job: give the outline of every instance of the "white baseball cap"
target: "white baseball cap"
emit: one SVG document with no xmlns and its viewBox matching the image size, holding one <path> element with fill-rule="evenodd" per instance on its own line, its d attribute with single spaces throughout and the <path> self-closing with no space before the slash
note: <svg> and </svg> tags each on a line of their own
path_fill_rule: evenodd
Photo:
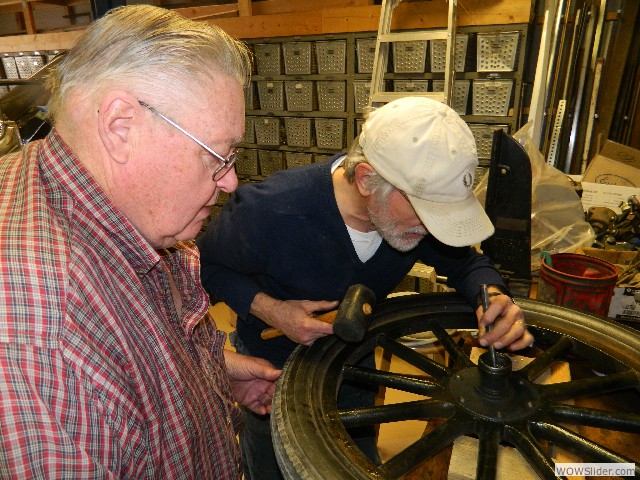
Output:
<svg viewBox="0 0 640 480">
<path fill-rule="evenodd" d="M 475 141 L 472 133 L 467 125 L 453 109 L 438 101 L 422 97 L 404 97 L 384 105 L 371 113 L 363 125 L 359 143 L 368 162 L 384 179 L 407 195 L 415 211 L 429 232 L 444 244 L 457 247 L 477 244 L 494 234 L 494 228 L 483 208 L 472 192 L 476 167 L 478 163 Z"/>
</svg>

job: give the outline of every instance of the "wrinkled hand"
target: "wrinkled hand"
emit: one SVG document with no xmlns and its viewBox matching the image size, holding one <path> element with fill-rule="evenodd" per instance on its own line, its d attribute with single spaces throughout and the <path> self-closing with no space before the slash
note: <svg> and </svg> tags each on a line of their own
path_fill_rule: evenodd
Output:
<svg viewBox="0 0 640 480">
<path fill-rule="evenodd" d="M 270 413 L 272 400 L 275 388 L 275 383 L 283 371 L 277 369 L 267 360 L 260 358 L 243 355 L 229 350 L 224 350 L 225 360 L 234 398 L 238 403 L 261 415 Z"/>
<path fill-rule="evenodd" d="M 333 334 L 333 325 L 314 319 L 317 314 L 336 309 L 340 302 L 336 301 L 285 300 L 285 301 L 277 300 L 261 292 L 256 295 L 251 305 L 250 312 L 270 325 L 279 330 L 292 341 L 305 345 L 311 345 L 316 339 Z"/>
<path fill-rule="evenodd" d="M 529 346 L 533 343 L 534 339 L 531 333 L 527 330 L 523 312 L 520 308 L 512 302 L 511 298 L 506 295 L 498 295 L 490 298 L 490 306 L 484 314 L 482 306 L 477 308 L 476 313 L 480 329 L 480 336 L 479 343 L 483 346 L 493 345 L 497 349 L 506 347 L 511 351 L 519 350 Z M 494 324 L 490 332 L 486 332 L 486 326 Z"/>
<path fill-rule="evenodd" d="M 313 318 L 316 314 L 337 308 L 339 302 L 297 300 L 281 301 L 281 307 L 278 313 L 278 322 L 276 327 L 285 335 L 294 342 L 305 345 L 311 345 L 316 339 L 333 334 L 333 325 Z"/>
</svg>

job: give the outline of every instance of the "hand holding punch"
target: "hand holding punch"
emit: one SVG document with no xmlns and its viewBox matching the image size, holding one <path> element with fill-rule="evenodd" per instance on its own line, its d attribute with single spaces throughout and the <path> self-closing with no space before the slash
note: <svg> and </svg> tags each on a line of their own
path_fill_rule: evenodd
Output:
<svg viewBox="0 0 640 480">
<path fill-rule="evenodd" d="M 481 284 L 481 295 L 483 308 L 483 312 L 486 312 L 490 305 L 488 286 L 487 284 Z M 497 366 L 497 361 L 495 349 L 492 344 L 488 347 L 490 354 L 493 368 Z M 486 325 L 486 332 L 490 332 L 494 324 Z"/>
</svg>

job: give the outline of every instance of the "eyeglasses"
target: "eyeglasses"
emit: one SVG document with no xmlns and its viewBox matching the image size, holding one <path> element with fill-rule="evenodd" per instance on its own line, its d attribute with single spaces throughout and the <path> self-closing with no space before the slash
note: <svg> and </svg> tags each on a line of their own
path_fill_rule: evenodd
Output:
<svg viewBox="0 0 640 480">
<path fill-rule="evenodd" d="M 188 137 L 219 161 L 219 164 L 212 174 L 212 179 L 215 183 L 224 177 L 232 168 L 237 160 L 237 151 L 234 150 L 227 158 L 225 158 L 206 145 L 173 121 L 158 111 L 153 107 L 142 101 L 138 100 L 139 104 L 164 120 L 172 126 Z"/>
</svg>

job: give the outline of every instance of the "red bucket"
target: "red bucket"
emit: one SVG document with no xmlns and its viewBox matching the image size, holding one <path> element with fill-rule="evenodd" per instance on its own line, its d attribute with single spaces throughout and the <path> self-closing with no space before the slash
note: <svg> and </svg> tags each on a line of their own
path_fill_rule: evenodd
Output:
<svg viewBox="0 0 640 480">
<path fill-rule="evenodd" d="M 536 298 L 542 301 L 564 306 L 603 317 L 607 316 L 609 306 L 618 276 L 618 270 L 614 265 L 594 257 L 584 255 L 564 253 L 551 255 L 553 267 L 550 267 L 544 260 L 540 266 L 539 283 Z"/>
</svg>

